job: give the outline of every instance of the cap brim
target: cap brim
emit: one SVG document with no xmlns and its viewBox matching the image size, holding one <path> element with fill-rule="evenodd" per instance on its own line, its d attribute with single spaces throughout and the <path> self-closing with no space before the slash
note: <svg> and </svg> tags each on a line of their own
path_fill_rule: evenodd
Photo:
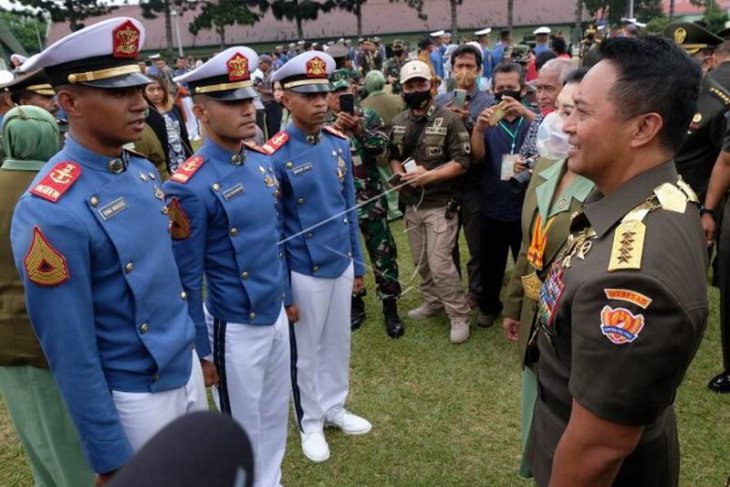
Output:
<svg viewBox="0 0 730 487">
<path fill-rule="evenodd" d="M 131 73 L 125 75 L 109 78 L 90 81 L 86 81 L 78 83 L 83 85 L 98 88 L 108 89 L 125 88 L 150 84 L 153 80 L 141 73 Z"/>
<path fill-rule="evenodd" d="M 257 94 L 255 89 L 248 87 L 231 90 L 220 91 L 204 93 L 203 95 L 219 101 L 233 101 L 256 98 Z"/>
<path fill-rule="evenodd" d="M 412 74 L 403 78 L 400 79 L 400 85 L 404 84 L 409 81 L 414 79 L 418 79 L 431 80 L 431 76 L 426 77 L 425 78 L 423 74 L 418 73 L 416 74 Z"/>
<path fill-rule="evenodd" d="M 331 87 L 329 83 L 321 83 L 317 84 L 307 84 L 294 87 L 287 89 L 290 91 L 301 93 L 323 93 L 332 91 Z"/>
</svg>

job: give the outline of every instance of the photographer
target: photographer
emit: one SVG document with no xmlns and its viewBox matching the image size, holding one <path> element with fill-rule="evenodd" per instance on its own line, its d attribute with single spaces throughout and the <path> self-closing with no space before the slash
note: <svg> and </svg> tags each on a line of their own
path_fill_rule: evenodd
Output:
<svg viewBox="0 0 730 487">
<path fill-rule="evenodd" d="M 508 182 L 514 173 L 514 165 L 518 151 L 524 140 L 531 120 L 535 118 L 535 114 L 526 108 L 520 101 L 526 90 L 522 67 L 515 63 L 503 63 L 495 68 L 493 75 L 493 90 L 499 103 L 483 111 L 478 117 L 471 137 L 472 161 L 476 164 L 485 164 L 481 182 L 482 245 L 481 249 L 482 293 L 478 300 L 480 312 L 479 326 L 487 327 L 492 325 L 502 309 L 502 304 L 499 297 L 509 249 L 516 260 L 521 240 L 520 220 L 523 197 L 513 193 Z"/>
</svg>

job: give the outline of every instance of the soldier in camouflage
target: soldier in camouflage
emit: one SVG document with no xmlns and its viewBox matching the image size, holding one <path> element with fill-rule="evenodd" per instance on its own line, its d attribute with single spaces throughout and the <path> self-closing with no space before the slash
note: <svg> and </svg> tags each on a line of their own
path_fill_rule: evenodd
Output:
<svg viewBox="0 0 730 487">
<path fill-rule="evenodd" d="M 403 41 L 397 39 L 393 42 L 392 49 L 392 56 L 388 61 L 385 68 L 384 73 L 392 89 L 392 93 L 397 94 L 401 92 L 400 80 L 400 71 L 402 66 L 408 61 L 408 57 L 405 51 L 405 46 Z"/>
<path fill-rule="evenodd" d="M 387 201 L 377 168 L 376 157 L 387 149 L 389 139 L 384 128 L 384 122 L 377 112 L 368 108 L 356 107 L 354 116 L 340 110 L 340 95 L 353 93 L 357 86 L 348 70 L 338 70 L 332 75 L 333 87 L 328 99 L 329 105 L 329 113 L 325 123 L 331 125 L 349 136 L 354 170 L 356 195 L 360 226 L 374 271 L 378 296 L 382 301 L 387 334 L 394 339 L 404 335 L 404 326 L 398 315 L 396 300 L 400 295 L 401 287 L 398 278 L 397 249 L 387 221 Z M 365 317 L 364 292 L 353 296 L 351 322 L 353 329 L 358 328 L 363 322 Z"/>
</svg>

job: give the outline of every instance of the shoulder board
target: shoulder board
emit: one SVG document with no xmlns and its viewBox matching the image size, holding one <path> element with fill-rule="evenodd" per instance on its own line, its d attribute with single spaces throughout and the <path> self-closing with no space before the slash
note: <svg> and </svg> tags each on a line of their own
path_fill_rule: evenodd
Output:
<svg viewBox="0 0 730 487">
<path fill-rule="evenodd" d="M 196 155 L 191 157 L 181 164 L 171 177 L 171 180 L 182 184 L 186 184 L 194 174 L 198 171 L 205 161 L 204 157 L 200 155 Z"/>
<path fill-rule="evenodd" d="M 665 183 L 654 189 L 654 193 L 656 196 L 662 209 L 669 211 L 680 213 L 684 213 L 687 207 L 688 197 L 680 188 L 670 183 Z"/>
<path fill-rule="evenodd" d="M 45 177 L 31 189 L 31 193 L 39 197 L 54 203 L 58 201 L 75 182 L 81 174 L 81 168 L 76 162 L 68 160 L 57 163 L 45 176 Z"/>
<path fill-rule="evenodd" d="M 709 87 L 709 93 L 722 104 L 726 109 L 730 107 L 730 95 L 723 87 L 713 80 L 707 76 L 706 76 Z"/>
<path fill-rule="evenodd" d="M 323 129 L 328 132 L 336 136 L 346 140 L 349 140 L 347 136 L 333 127 L 327 125 L 323 125 L 322 128 Z"/>
<path fill-rule="evenodd" d="M 266 155 L 270 154 L 262 147 L 258 145 L 254 142 L 253 141 L 243 140 L 243 145 L 252 150 Z"/>
<path fill-rule="evenodd" d="M 288 133 L 284 130 L 282 130 L 269 139 L 262 147 L 262 148 L 267 154 L 271 155 L 284 145 L 289 139 Z"/>
<path fill-rule="evenodd" d="M 608 270 L 610 272 L 621 270 L 641 270 L 641 265 L 646 234 L 646 226 L 643 221 L 647 214 L 662 206 L 660 197 L 656 196 L 642 203 L 625 215 L 615 230 L 612 248 L 609 261 Z M 675 186 L 671 187 L 679 191 Z"/>
</svg>

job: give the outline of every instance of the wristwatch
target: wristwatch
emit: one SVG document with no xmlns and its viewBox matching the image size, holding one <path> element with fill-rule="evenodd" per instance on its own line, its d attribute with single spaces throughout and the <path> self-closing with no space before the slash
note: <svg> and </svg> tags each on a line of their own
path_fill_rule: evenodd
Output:
<svg viewBox="0 0 730 487">
<path fill-rule="evenodd" d="M 712 220 L 716 220 L 716 211 L 713 209 L 706 208 L 705 206 L 701 206 L 699 212 L 700 216 L 702 216 L 706 214 L 708 214 L 714 219 Z"/>
</svg>

